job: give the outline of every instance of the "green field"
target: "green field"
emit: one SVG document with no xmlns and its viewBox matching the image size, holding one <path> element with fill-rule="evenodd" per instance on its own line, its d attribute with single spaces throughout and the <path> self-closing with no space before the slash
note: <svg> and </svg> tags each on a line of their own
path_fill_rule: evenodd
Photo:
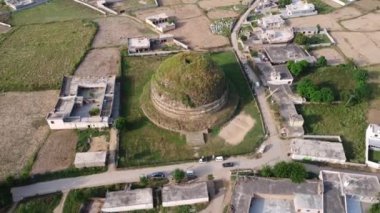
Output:
<svg viewBox="0 0 380 213">
<path fill-rule="evenodd" d="M 177 133 L 168 131 L 157 127 L 146 118 L 141 110 L 139 101 L 143 88 L 150 79 L 152 75 L 164 58 L 160 57 L 146 57 L 142 58 L 130 57 L 124 57 L 123 63 L 122 110 L 122 116 L 125 116 L 128 122 L 126 131 L 121 132 L 120 144 L 119 163 L 120 167 L 171 163 L 175 161 L 180 161 L 194 159 L 194 152 L 190 146 L 186 145 L 185 138 Z M 250 114 L 256 119 L 256 125 L 248 134 L 243 142 L 236 146 L 231 146 L 224 143 L 221 139 L 217 138 L 217 133 L 219 128 L 215 128 L 212 132 L 206 145 L 199 150 L 199 154 L 218 154 L 233 155 L 251 152 L 258 146 L 262 139 L 263 135 L 259 114 L 248 87 L 240 71 L 233 53 L 229 52 L 217 53 L 212 55 L 213 60 L 220 66 L 234 85 L 241 99 L 240 109 L 243 109 Z"/>
<path fill-rule="evenodd" d="M 71 0 L 50 0 L 48 2 L 38 6 L 17 12 L 12 13 L 11 24 L 14 25 L 22 25 L 40 23 L 47 23 L 51 22 L 64 21 L 76 19 L 85 19 L 99 17 L 101 16 L 101 14 L 82 5 Z"/>
<path fill-rule="evenodd" d="M 369 105 L 366 101 L 350 106 L 345 106 L 346 100 L 344 100 L 340 103 L 336 104 L 317 104 L 303 105 L 299 107 L 300 113 L 304 116 L 305 122 L 304 127 L 307 134 L 323 134 L 340 135 L 343 140 L 343 144 L 347 158 L 353 162 L 364 162 L 364 157 L 365 131 L 367 127 L 366 115 L 368 110 Z M 331 87 L 337 97 L 355 87 L 355 81 L 352 73 L 349 68 L 337 67 L 324 67 L 326 68 L 321 68 L 306 76 L 319 86 Z"/>
<path fill-rule="evenodd" d="M 61 22 L 39 25 L 29 25 L 17 27 L 11 32 L 7 34 L 5 39 L 0 43 L 0 91 L 19 90 L 38 90 L 42 89 L 59 88 L 63 76 L 72 74 L 90 46 L 93 37 L 97 29 L 96 25 L 92 22 L 77 20 L 78 21 Z"/>
<path fill-rule="evenodd" d="M 61 199 L 62 195 L 61 193 L 57 194 L 52 194 L 34 198 L 28 199 L 18 204 L 14 212 L 17 213 L 43 213 L 41 212 L 48 213 L 53 213 L 54 210 L 58 205 Z"/>
<path fill-rule="evenodd" d="M 329 5 L 325 3 L 321 0 L 310 0 L 309 3 L 313 3 L 315 5 L 315 9 L 317 10 L 319 14 L 326 14 L 334 11 L 335 9 Z"/>
</svg>

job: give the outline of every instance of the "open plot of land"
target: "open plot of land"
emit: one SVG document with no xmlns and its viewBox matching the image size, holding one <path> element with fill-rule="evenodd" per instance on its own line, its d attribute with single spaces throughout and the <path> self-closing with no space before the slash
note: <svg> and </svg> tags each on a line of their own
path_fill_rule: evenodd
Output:
<svg viewBox="0 0 380 213">
<path fill-rule="evenodd" d="M 322 0 L 322 2 L 332 7 L 333 8 L 339 8 L 343 6 L 331 0 Z"/>
<path fill-rule="evenodd" d="M 76 66 L 89 47 L 96 29 L 93 23 L 81 21 L 72 21 L 68 22 L 61 22 L 39 25 L 27 25 L 18 28 L 5 39 L 0 45 L 0 90 L 6 91 L 13 90 L 33 90 L 51 88 L 59 88 L 63 76 L 72 74 Z"/>
<path fill-rule="evenodd" d="M 91 146 L 89 150 L 87 151 L 89 152 L 106 151 L 108 150 L 108 144 L 106 136 L 103 135 L 101 136 L 91 138 Z"/>
<path fill-rule="evenodd" d="M 58 91 L 43 91 L 39 92 L 30 92 L 26 93 L 22 92 L 11 92 L 0 94 L 0 114 L 1 118 L 0 125 L 0 148 L 1 152 L 0 159 L 2 163 L 0 165 L 0 179 L 6 177 L 7 175 L 20 173 L 22 169 L 31 159 L 34 154 L 44 142 L 49 133 L 49 129 L 46 123 L 45 118 L 46 114 L 52 109 L 56 103 L 56 99 L 58 95 Z"/>
<path fill-rule="evenodd" d="M 337 51 L 333 48 L 323 48 L 321 49 L 314 50 L 312 51 L 312 55 L 313 55 L 318 58 L 318 57 L 323 56 L 327 59 L 327 63 L 330 65 L 336 65 L 344 63 L 345 61 L 344 57 Z"/>
<path fill-rule="evenodd" d="M 216 10 L 212 10 L 207 13 L 207 16 L 211 19 L 218 19 L 222 18 L 237 17 L 239 14 L 238 13 L 234 11 L 228 10 L 214 9 Z"/>
<path fill-rule="evenodd" d="M 45 23 L 59 21 L 63 21 L 75 19 L 87 19 L 101 16 L 99 14 L 99 13 L 82 5 L 71 0 L 49 0 L 48 2 L 38 6 L 24 10 L 18 11 L 12 14 L 11 25 L 22 25 L 36 23 Z"/>
<path fill-rule="evenodd" d="M 332 32 L 332 36 L 336 39 L 337 45 L 348 58 L 352 58 L 358 65 L 363 66 L 363 65 L 376 64 L 380 63 L 380 57 L 377 56 L 380 50 L 380 32 L 369 33 L 353 32 Z"/>
<path fill-rule="evenodd" d="M 167 6 L 180 4 L 182 3 L 181 0 L 158 0 L 159 5 L 162 6 Z"/>
<path fill-rule="evenodd" d="M 188 19 L 191 18 L 198 17 L 203 15 L 202 11 L 194 4 L 189 4 L 185 5 L 177 5 L 169 7 L 161 7 L 147 10 L 139 11 L 135 13 L 138 18 L 144 21 L 146 17 L 154 15 L 161 13 L 165 13 L 169 16 L 173 16 L 178 20 Z"/>
<path fill-rule="evenodd" d="M 241 3 L 241 0 L 202 0 L 198 2 L 198 5 L 203 9 L 208 10 L 219 7 L 225 6 L 229 6 L 239 4 Z"/>
<path fill-rule="evenodd" d="M 75 156 L 75 151 L 77 140 L 77 133 L 73 130 L 63 130 L 59 131 L 52 131 L 44 144 L 40 150 L 31 171 L 31 174 L 43 174 L 47 172 L 52 172 L 56 171 L 63 170 L 71 166 L 74 160 Z"/>
<path fill-rule="evenodd" d="M 226 125 L 220 130 L 219 136 L 223 139 L 228 143 L 232 145 L 236 145 L 243 141 L 245 136 L 254 125 L 255 124 L 255 120 L 249 115 L 244 112 L 242 112 L 234 118 Z"/>
<path fill-rule="evenodd" d="M 377 66 L 369 67 L 365 68 L 369 71 L 369 82 L 372 87 L 373 93 L 373 97 L 374 99 L 370 101 L 370 104 L 369 109 L 367 115 L 367 122 L 369 123 L 373 123 L 380 124 L 380 67 L 379 65 Z"/>
<path fill-rule="evenodd" d="M 372 11 L 376 9 L 378 7 L 380 7 L 380 1 L 378 0 L 359 0 L 361 1 L 356 1 L 351 5 L 357 7 L 364 11 L 365 12 Z"/>
<path fill-rule="evenodd" d="M 80 76 L 101 76 L 118 75 L 120 68 L 120 50 L 117 48 L 103 48 L 101 49 L 94 49 L 89 52 L 86 56 L 84 60 L 75 72 L 75 75 Z"/>
<path fill-rule="evenodd" d="M 357 17 L 359 18 L 351 19 L 346 21 L 342 21 L 341 24 L 346 28 L 349 30 L 354 31 L 362 31 L 360 32 L 367 31 L 373 31 L 380 30 L 380 13 L 370 13 L 363 16 Z"/>
<path fill-rule="evenodd" d="M 325 15 L 330 17 L 334 20 L 341 20 L 353 18 L 362 15 L 362 12 L 359 10 L 353 7 L 343 7 L 343 8 L 336 10 L 333 12 L 329 14 L 327 14 Z"/>
<path fill-rule="evenodd" d="M 178 133 L 168 131 L 160 128 L 151 123 L 144 115 L 140 107 L 140 99 L 143 89 L 150 79 L 152 75 L 164 58 L 160 57 L 147 57 L 141 58 L 129 57 L 125 57 L 123 62 L 123 74 L 126 80 L 122 84 L 122 92 L 123 96 L 122 101 L 122 115 L 126 117 L 128 123 L 126 131 L 121 132 L 120 145 L 119 164 L 121 167 L 130 166 L 147 165 L 167 163 L 176 161 L 193 159 L 195 153 L 190 146 L 186 144 L 185 138 Z M 257 123 L 261 122 L 259 112 L 254 102 L 244 78 L 241 73 L 240 68 L 233 53 L 231 52 L 220 53 L 212 54 L 212 58 L 224 71 L 235 87 L 240 97 L 240 110 L 244 111 L 251 116 Z M 197 151 L 201 154 L 224 154 L 233 155 L 250 152 L 260 145 L 263 134 L 261 125 L 255 125 L 245 136 L 243 141 L 239 144 L 234 146 L 225 143 L 218 135 L 218 128 L 211 131 L 216 132 L 209 135 L 207 143 Z"/>
<path fill-rule="evenodd" d="M 127 45 L 127 39 L 130 37 L 136 37 L 148 35 L 154 35 L 154 33 L 142 24 L 135 21 L 130 18 L 126 17 L 118 16 L 120 17 L 111 17 L 98 19 L 94 20 L 98 23 L 99 28 L 97 33 L 94 39 L 92 46 L 96 48 L 100 47 L 115 46 Z"/>
<path fill-rule="evenodd" d="M 114 10 L 120 13 L 127 11 L 133 11 L 141 9 L 145 9 L 153 7 L 157 7 L 155 0 L 124 0 L 120 1 L 116 1 L 112 3 L 109 3 L 109 7 Z"/>
</svg>

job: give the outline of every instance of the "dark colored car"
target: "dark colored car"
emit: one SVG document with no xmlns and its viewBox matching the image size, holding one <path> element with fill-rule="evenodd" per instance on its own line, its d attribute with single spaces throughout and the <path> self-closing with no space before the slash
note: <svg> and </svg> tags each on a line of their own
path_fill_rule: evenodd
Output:
<svg viewBox="0 0 380 213">
<path fill-rule="evenodd" d="M 232 162 L 227 162 L 222 164 L 224 168 L 225 167 L 233 167 L 234 165 L 234 163 Z"/>
<path fill-rule="evenodd" d="M 162 179 L 166 177 L 165 173 L 161 172 L 156 172 L 151 174 L 150 173 L 149 178 L 156 179 Z"/>
</svg>

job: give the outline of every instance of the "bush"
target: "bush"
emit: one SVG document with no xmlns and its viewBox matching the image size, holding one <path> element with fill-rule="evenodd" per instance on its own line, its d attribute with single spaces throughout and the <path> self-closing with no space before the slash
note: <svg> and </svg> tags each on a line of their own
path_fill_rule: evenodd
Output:
<svg viewBox="0 0 380 213">
<path fill-rule="evenodd" d="M 248 39 L 247 36 L 243 35 L 241 35 L 240 38 L 242 41 L 246 41 Z"/>
<path fill-rule="evenodd" d="M 268 165 L 266 165 L 259 171 L 259 175 L 263 177 L 272 177 L 273 175 L 272 167 Z"/>
<path fill-rule="evenodd" d="M 380 203 L 376 203 L 372 205 L 369 211 L 369 213 L 379 213 L 380 211 Z"/>
<path fill-rule="evenodd" d="M 300 183 L 304 181 L 308 175 L 306 170 L 302 164 L 300 163 L 294 162 L 290 162 L 288 163 L 283 161 L 278 163 L 273 167 L 273 173 L 275 177 L 282 178 L 290 178 L 292 182 L 296 183 Z"/>
<path fill-rule="evenodd" d="M 294 39 L 294 42 L 300 45 L 304 45 L 308 44 L 308 40 L 309 38 L 303 34 L 301 33 L 297 33 Z"/>
<path fill-rule="evenodd" d="M 126 118 L 122 117 L 118 117 L 115 121 L 115 128 L 119 130 L 123 130 L 125 129 L 127 125 L 127 121 Z"/>
<path fill-rule="evenodd" d="M 290 61 L 287 64 L 287 66 L 290 71 L 294 76 L 298 76 L 302 73 L 306 71 L 307 71 L 308 68 L 310 64 L 305 60 L 303 60 L 298 62 Z"/>
<path fill-rule="evenodd" d="M 318 67 L 322 67 L 327 66 L 327 61 L 325 57 L 324 56 L 320 56 L 317 60 L 316 62 L 316 66 Z"/>
<path fill-rule="evenodd" d="M 173 175 L 174 180 L 178 183 L 182 181 L 185 177 L 185 172 L 182 170 L 177 168 L 177 169 L 174 170 Z"/>
<path fill-rule="evenodd" d="M 302 79 L 297 85 L 296 89 L 298 94 L 308 99 L 313 102 L 324 102 L 328 103 L 332 102 L 335 98 L 333 92 L 330 88 L 326 87 L 321 88 L 323 89 L 318 89 L 318 87 L 312 83 L 312 81 L 308 79 Z"/>
<path fill-rule="evenodd" d="M 140 184 L 145 187 L 146 186 L 149 184 L 149 180 L 148 177 L 144 176 L 141 176 L 140 179 Z"/>
<path fill-rule="evenodd" d="M 100 109 L 98 108 L 94 108 L 90 109 L 89 113 L 91 116 L 95 116 L 100 114 Z"/>
<path fill-rule="evenodd" d="M 285 6 L 291 4 L 292 2 L 292 0 L 279 0 L 278 3 L 278 7 L 281 8 L 285 8 Z"/>
<path fill-rule="evenodd" d="M 320 90 L 321 96 L 321 101 L 323 102 L 330 103 L 334 100 L 334 96 L 333 92 L 330 88 L 324 87 Z"/>
</svg>

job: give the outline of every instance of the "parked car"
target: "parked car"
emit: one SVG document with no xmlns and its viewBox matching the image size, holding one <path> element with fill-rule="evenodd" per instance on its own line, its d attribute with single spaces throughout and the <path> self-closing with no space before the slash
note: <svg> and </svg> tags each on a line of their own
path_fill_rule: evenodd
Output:
<svg viewBox="0 0 380 213">
<path fill-rule="evenodd" d="M 234 163 L 232 162 L 227 162 L 222 164 L 224 168 L 225 167 L 233 167 L 234 165 Z"/>
<path fill-rule="evenodd" d="M 156 172 L 151 174 L 147 177 L 154 179 L 161 179 L 166 178 L 166 176 L 164 172 Z"/>
</svg>

